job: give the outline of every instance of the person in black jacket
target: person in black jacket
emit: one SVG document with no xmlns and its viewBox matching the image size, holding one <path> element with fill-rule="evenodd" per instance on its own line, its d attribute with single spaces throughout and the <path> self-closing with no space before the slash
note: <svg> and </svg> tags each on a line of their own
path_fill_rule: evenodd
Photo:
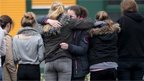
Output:
<svg viewBox="0 0 144 81">
<path fill-rule="evenodd" d="M 74 30 L 73 33 L 73 41 L 70 43 L 69 44 L 64 42 L 62 43 L 61 44 L 61 48 L 67 50 L 71 53 L 72 57 L 72 81 L 83 81 L 85 80 L 85 76 L 87 75 L 89 71 L 88 66 L 89 68 L 88 63 L 88 59 L 87 55 L 88 45 L 89 44 L 88 41 L 88 36 L 89 38 L 87 30 Z M 86 8 L 85 8 L 81 6 L 75 5 L 77 6 L 70 6 L 67 10 L 66 12 L 71 18 L 76 19 L 83 19 L 87 17 L 87 12 Z"/>
<path fill-rule="evenodd" d="M 121 80 L 133 81 L 134 80 L 138 81 L 142 80 L 144 73 L 144 36 L 143 38 L 144 30 L 144 16 L 140 15 L 138 11 L 138 6 L 135 0 L 123 0 L 121 3 L 121 10 L 123 15 L 122 15 L 118 21 L 119 25 L 120 23 L 121 31 L 118 36 L 119 37 L 118 42 L 118 53 L 119 57 L 118 62 L 119 67 L 118 68 L 118 79 Z"/>
<path fill-rule="evenodd" d="M 73 30 L 78 29 L 88 29 L 93 26 L 93 22 L 86 19 L 84 20 L 71 19 L 70 17 L 63 13 L 62 13 L 55 19 L 61 22 L 62 19 L 62 22 L 66 20 L 67 23 L 61 23 L 61 25 L 60 32 L 55 35 L 53 35 L 49 34 L 49 31 L 42 33 L 43 41 L 44 39 L 45 53 L 44 52 L 45 60 L 45 73 L 46 81 L 50 80 L 51 81 L 71 81 L 72 64 L 72 61 L 70 52 L 61 48 L 61 43 L 65 42 L 66 43 L 71 43 L 73 35 Z M 42 18 L 42 19 L 38 21 L 41 24 L 48 24 L 52 25 L 50 20 L 52 19 L 46 18 Z M 59 6 L 63 6 L 61 3 L 56 3 L 58 2 L 52 4 L 57 6 L 56 7 L 56 8 L 53 9 L 58 9 Z M 49 23 L 46 22 L 48 21 Z M 60 7 L 62 8 L 64 7 Z"/>
<path fill-rule="evenodd" d="M 119 24 L 113 22 L 109 17 L 107 13 L 108 12 L 103 11 L 99 11 L 96 16 L 96 22 L 94 24 L 96 29 L 97 28 L 103 29 L 103 31 L 99 32 L 95 30 L 91 29 L 90 32 L 91 37 L 89 43 L 89 53 L 88 58 L 89 56 L 90 70 L 90 80 L 93 81 L 101 81 L 105 80 L 112 81 L 110 80 L 116 81 L 117 74 L 117 70 L 116 70 L 118 66 L 117 63 L 118 54 L 117 53 L 117 38 L 118 40 L 117 34 L 120 30 Z"/>
</svg>

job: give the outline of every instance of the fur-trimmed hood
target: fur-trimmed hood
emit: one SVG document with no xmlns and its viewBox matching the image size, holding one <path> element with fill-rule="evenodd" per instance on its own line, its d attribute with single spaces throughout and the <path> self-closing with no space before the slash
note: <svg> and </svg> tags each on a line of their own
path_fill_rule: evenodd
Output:
<svg viewBox="0 0 144 81">
<path fill-rule="evenodd" d="M 109 27 L 106 22 L 102 21 L 96 21 L 94 24 L 94 28 L 92 28 L 89 32 L 91 36 L 95 35 L 99 35 L 108 34 L 116 32 L 119 33 L 121 29 L 122 28 L 120 28 L 118 23 L 115 23 L 111 26 L 113 27 Z"/>
</svg>

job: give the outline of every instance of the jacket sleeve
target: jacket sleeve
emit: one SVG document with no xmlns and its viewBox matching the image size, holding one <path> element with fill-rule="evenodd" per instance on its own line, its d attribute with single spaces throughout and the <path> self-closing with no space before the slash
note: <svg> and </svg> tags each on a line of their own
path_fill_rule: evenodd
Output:
<svg viewBox="0 0 144 81">
<path fill-rule="evenodd" d="M 2 28 L 0 26 L 0 46 L 1 46 L 3 38 L 4 38 L 4 32 Z"/>
<path fill-rule="evenodd" d="M 85 19 L 81 20 L 77 19 L 71 19 L 70 23 L 71 27 L 70 25 L 71 29 L 89 29 L 93 27 L 94 25 L 94 21 L 91 19 Z"/>
<path fill-rule="evenodd" d="M 39 60 L 41 63 L 44 59 L 44 48 L 43 39 L 41 37 L 38 42 L 38 50 Z"/>
<path fill-rule="evenodd" d="M 125 21 L 126 21 L 124 16 L 122 17 L 121 18 L 117 20 L 117 22 L 119 25 L 121 29 L 123 29 L 121 28 L 125 25 Z"/>
<path fill-rule="evenodd" d="M 37 23 L 36 23 L 35 28 L 41 35 L 43 32 L 43 26 Z"/>
<path fill-rule="evenodd" d="M 37 22 L 42 25 L 46 25 L 46 23 L 47 25 L 46 20 L 49 18 L 45 16 L 41 16 L 37 18 Z"/>
<path fill-rule="evenodd" d="M 13 41 L 13 55 L 14 61 L 17 65 L 17 63 L 20 59 L 19 55 L 18 50 L 19 49 L 16 44 L 16 38 L 14 36 Z"/>
<path fill-rule="evenodd" d="M 80 40 L 79 45 L 69 44 L 69 48 L 68 49 L 72 55 L 77 56 L 84 56 L 82 55 L 87 54 L 88 47 L 89 45 L 88 41 L 88 37 L 86 36 L 84 37 Z"/>
</svg>

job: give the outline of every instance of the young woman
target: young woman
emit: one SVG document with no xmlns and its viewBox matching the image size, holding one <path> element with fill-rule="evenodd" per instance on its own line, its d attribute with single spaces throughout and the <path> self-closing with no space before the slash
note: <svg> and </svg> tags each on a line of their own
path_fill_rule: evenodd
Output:
<svg viewBox="0 0 144 81">
<path fill-rule="evenodd" d="M 37 27 L 35 26 L 36 22 L 35 18 L 35 14 L 31 12 L 27 12 L 27 14 L 26 12 L 22 18 L 21 23 L 22 28 L 18 31 L 17 35 L 14 37 L 13 42 L 14 56 L 15 62 L 16 60 L 19 65 L 18 70 L 17 76 L 18 80 L 19 81 L 40 81 L 40 68 L 39 64 L 42 62 L 43 58 L 44 47 L 42 38 L 41 37 L 41 36 L 38 31 L 33 28 Z"/>
<path fill-rule="evenodd" d="M 0 16 L 0 25 L 3 30 L 3 31 L 5 35 L 4 36 L 0 50 L 1 51 L 1 55 L 5 55 L 3 57 L 2 64 L 3 62 L 3 79 L 1 80 L 6 81 L 16 81 L 17 80 L 16 75 L 17 77 L 16 72 L 17 74 L 16 69 L 16 67 L 14 63 L 12 49 L 12 37 L 8 34 L 11 30 L 13 25 L 13 22 L 11 18 L 7 15 L 4 15 Z"/>
<path fill-rule="evenodd" d="M 116 81 L 117 69 L 117 60 L 118 56 L 117 51 L 117 34 L 120 29 L 119 26 L 119 24 L 114 23 L 109 17 L 107 13 L 108 12 L 103 11 L 99 11 L 96 15 L 96 20 L 95 24 L 94 22 L 95 28 L 99 28 L 99 30 L 104 30 L 100 32 L 97 31 L 97 29 L 91 29 L 90 31 L 91 37 L 89 43 L 90 43 L 89 50 L 89 55 L 90 71 L 90 80 L 93 81 L 98 81 L 107 80 L 112 81 L 110 80 Z"/>
</svg>

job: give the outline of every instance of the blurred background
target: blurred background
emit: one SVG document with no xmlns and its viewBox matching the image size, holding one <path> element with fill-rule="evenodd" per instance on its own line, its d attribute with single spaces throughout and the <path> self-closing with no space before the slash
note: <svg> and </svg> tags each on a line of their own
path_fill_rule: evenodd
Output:
<svg viewBox="0 0 144 81">
<path fill-rule="evenodd" d="M 29 11 L 33 12 L 38 16 L 40 16 L 47 15 L 47 14 L 52 2 L 55 1 L 61 1 L 65 6 L 66 7 L 73 5 L 80 5 L 86 7 L 88 10 L 89 14 L 88 16 L 93 19 L 95 19 L 95 15 L 98 11 L 103 10 L 107 11 L 112 19 L 115 21 L 121 16 L 120 8 L 120 4 L 121 0 L 0 0 L 0 15 L 8 15 L 12 17 L 14 21 L 14 27 L 12 31 L 10 33 L 13 37 L 16 34 L 20 27 L 20 25 L 21 19 L 24 13 Z M 136 0 L 139 6 L 139 9 L 140 13 L 144 15 L 144 0 Z M 44 63 L 41 64 L 41 70 L 43 74 L 43 69 Z"/>
</svg>

